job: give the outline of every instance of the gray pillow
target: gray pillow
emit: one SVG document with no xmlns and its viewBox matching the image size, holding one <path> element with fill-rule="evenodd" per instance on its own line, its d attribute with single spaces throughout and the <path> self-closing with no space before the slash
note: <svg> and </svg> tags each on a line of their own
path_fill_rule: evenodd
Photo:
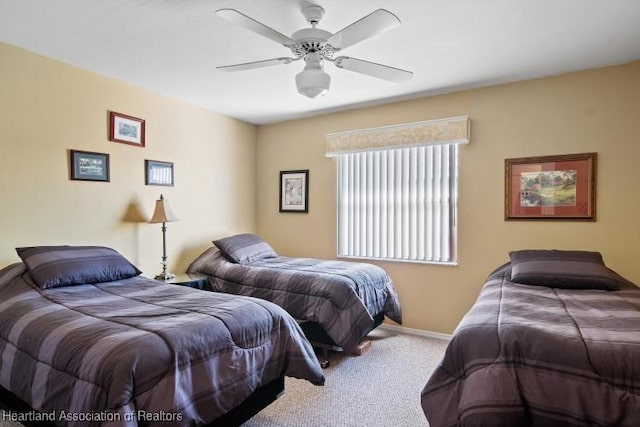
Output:
<svg viewBox="0 0 640 427">
<path fill-rule="evenodd" d="M 509 253 L 512 268 L 511 275 L 511 281 L 517 283 L 567 289 L 596 289 L 611 290 L 620 289 L 619 281 L 604 264 L 601 254 L 597 252 L 581 251 L 547 250 L 522 250 Z"/>
<path fill-rule="evenodd" d="M 92 283 L 106 282 L 120 280 L 136 276 L 142 273 L 138 269 L 119 253 L 111 248 L 95 246 L 41 246 L 37 247 L 30 247 L 16 248 L 17 253 L 24 263 L 33 280 L 43 289 Z"/>
<path fill-rule="evenodd" d="M 261 259 L 270 258 L 274 258 L 278 256 L 271 246 L 258 237 L 252 234 L 245 233 L 227 237 L 213 241 L 216 247 L 221 251 L 224 256 L 232 262 L 242 264 L 250 263 Z"/>
</svg>

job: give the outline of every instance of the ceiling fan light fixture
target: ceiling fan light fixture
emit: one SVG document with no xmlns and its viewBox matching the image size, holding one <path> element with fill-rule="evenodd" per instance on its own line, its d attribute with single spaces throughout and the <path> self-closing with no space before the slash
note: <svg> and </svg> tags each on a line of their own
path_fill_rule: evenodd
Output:
<svg viewBox="0 0 640 427">
<path fill-rule="evenodd" d="M 323 71 L 323 61 L 319 52 L 310 52 L 305 57 L 306 64 L 303 71 L 302 71 L 296 75 L 296 85 L 299 93 L 310 98 L 316 98 L 325 94 L 329 89 L 331 80 L 330 75 Z"/>
<path fill-rule="evenodd" d="M 331 80 L 330 75 L 320 69 L 313 68 L 309 69 L 305 69 L 296 75 L 296 85 L 299 93 L 310 98 L 316 98 L 323 95 L 328 92 Z"/>
</svg>

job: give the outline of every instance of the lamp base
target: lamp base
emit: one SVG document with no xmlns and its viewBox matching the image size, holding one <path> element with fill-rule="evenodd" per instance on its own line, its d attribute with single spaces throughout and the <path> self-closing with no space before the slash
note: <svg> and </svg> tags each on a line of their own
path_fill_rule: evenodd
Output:
<svg viewBox="0 0 640 427">
<path fill-rule="evenodd" d="M 164 272 L 160 274 L 155 276 L 154 279 L 157 280 L 166 281 L 175 278 L 175 275 L 167 272 Z"/>
</svg>

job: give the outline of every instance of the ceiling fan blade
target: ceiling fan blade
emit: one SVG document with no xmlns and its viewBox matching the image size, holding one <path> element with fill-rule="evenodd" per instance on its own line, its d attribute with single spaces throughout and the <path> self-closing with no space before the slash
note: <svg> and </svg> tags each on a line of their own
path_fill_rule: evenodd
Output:
<svg viewBox="0 0 640 427">
<path fill-rule="evenodd" d="M 384 9 L 378 9 L 334 34 L 327 39 L 328 43 L 337 50 L 341 50 L 354 44 L 376 35 L 395 27 L 400 24 L 399 18 L 392 13 Z"/>
<path fill-rule="evenodd" d="M 282 44 L 287 47 L 293 46 L 297 44 L 297 42 L 289 37 L 265 25 L 242 13 L 234 9 L 220 9 L 216 11 L 217 15 L 229 21 L 259 34 L 272 40 Z"/>
<path fill-rule="evenodd" d="M 399 82 L 404 82 L 412 78 L 413 72 L 408 71 L 380 64 L 349 57 L 343 56 L 334 59 L 334 63 L 336 67 L 364 74 L 386 80 L 401 83 Z"/>
<path fill-rule="evenodd" d="M 229 72 L 246 70 L 265 67 L 282 64 L 288 64 L 297 59 L 295 58 L 280 57 L 282 58 L 277 58 L 238 64 L 232 65 L 215 67 L 221 70 Z"/>
</svg>

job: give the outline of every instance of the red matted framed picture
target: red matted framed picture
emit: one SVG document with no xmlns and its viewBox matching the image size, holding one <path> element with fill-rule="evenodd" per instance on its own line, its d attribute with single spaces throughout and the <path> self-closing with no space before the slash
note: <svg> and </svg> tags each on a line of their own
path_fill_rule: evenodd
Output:
<svg viewBox="0 0 640 427">
<path fill-rule="evenodd" d="M 145 120 L 123 114 L 110 111 L 109 114 L 109 140 L 111 141 L 133 145 L 141 147 L 145 147 Z"/>
<path fill-rule="evenodd" d="M 597 153 L 582 153 L 576 154 L 505 159 L 505 220 L 573 220 L 596 221 L 596 169 Z"/>
</svg>

